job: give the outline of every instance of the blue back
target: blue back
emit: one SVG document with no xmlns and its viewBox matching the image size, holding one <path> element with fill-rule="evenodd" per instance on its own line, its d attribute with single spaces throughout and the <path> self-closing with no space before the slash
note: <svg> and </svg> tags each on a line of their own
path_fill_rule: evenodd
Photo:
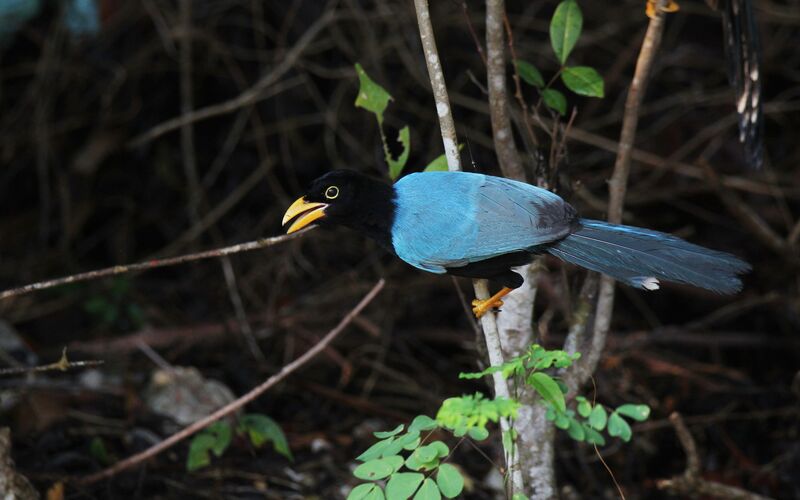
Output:
<svg viewBox="0 0 800 500">
<path fill-rule="evenodd" d="M 556 195 L 546 190 L 524 183 L 487 175 L 463 172 L 424 172 L 407 175 L 394 184 L 396 206 L 392 232 L 392 244 L 397 255 L 411 265 L 430 272 L 444 273 L 447 268 L 459 267 L 505 254 L 524 250 L 565 237 L 569 232 L 575 216 L 574 209 Z"/>
</svg>

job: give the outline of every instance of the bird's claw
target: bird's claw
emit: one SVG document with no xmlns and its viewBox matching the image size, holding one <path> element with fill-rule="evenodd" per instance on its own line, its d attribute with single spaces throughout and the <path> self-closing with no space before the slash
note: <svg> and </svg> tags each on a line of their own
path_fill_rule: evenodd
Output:
<svg viewBox="0 0 800 500">
<path fill-rule="evenodd" d="M 498 308 L 503 305 L 503 301 L 499 299 L 494 300 L 491 298 L 489 299 L 476 299 L 472 301 L 472 310 L 476 318 L 481 318 L 485 313 L 494 308 Z"/>
</svg>

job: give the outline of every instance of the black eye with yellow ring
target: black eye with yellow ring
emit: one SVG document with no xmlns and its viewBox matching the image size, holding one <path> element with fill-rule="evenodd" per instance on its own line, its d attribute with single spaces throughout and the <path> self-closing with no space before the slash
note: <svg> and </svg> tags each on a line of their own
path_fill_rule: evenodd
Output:
<svg viewBox="0 0 800 500">
<path fill-rule="evenodd" d="M 331 200 L 337 198 L 339 195 L 339 188 L 336 186 L 330 186 L 326 189 L 324 194 L 326 198 Z"/>
</svg>

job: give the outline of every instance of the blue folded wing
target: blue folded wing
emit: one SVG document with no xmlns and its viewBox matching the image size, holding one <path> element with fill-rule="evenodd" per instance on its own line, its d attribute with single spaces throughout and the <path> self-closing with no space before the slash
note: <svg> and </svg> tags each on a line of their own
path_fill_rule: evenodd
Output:
<svg viewBox="0 0 800 500">
<path fill-rule="evenodd" d="M 459 267 L 505 254 L 525 250 L 563 238 L 568 234 L 575 215 L 574 209 L 554 193 L 527 184 L 498 177 L 462 172 L 425 172 L 408 175 L 395 183 L 396 207 L 392 230 L 392 241 L 396 254 L 411 265 L 430 272 L 445 273 L 447 268 Z"/>
</svg>

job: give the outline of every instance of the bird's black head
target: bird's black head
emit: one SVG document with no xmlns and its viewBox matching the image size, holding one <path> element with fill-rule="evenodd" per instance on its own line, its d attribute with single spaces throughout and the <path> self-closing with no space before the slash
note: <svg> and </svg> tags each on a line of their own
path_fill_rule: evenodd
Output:
<svg viewBox="0 0 800 500">
<path fill-rule="evenodd" d="M 283 219 L 283 225 L 293 221 L 286 234 L 297 231 L 312 224 L 322 224 L 343 225 L 364 233 L 390 249 L 391 229 L 394 216 L 394 192 L 392 186 L 357 172 L 346 170 L 335 170 L 315 180 L 304 195 L 293 203 L 287 210 Z"/>
</svg>

